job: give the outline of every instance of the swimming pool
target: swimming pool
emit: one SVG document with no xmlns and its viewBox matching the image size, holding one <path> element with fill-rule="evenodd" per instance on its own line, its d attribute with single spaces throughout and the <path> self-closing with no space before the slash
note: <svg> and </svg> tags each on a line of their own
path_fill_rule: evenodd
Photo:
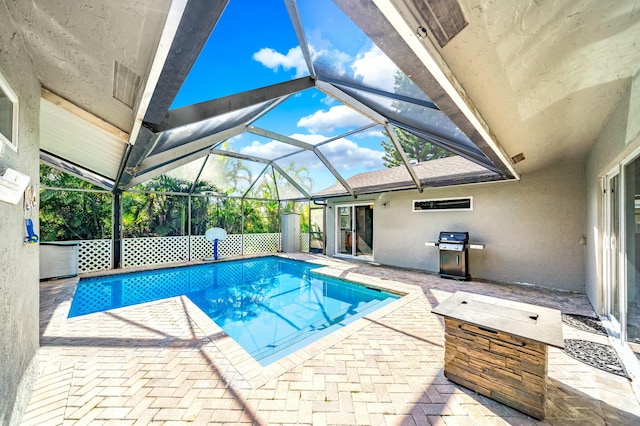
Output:
<svg viewBox="0 0 640 426">
<path fill-rule="evenodd" d="M 339 328 L 395 300 L 400 296 L 312 273 L 319 266 L 304 262 L 273 257 L 267 257 L 99 277 L 79 280 L 68 317 L 73 317 L 183 295 L 187 296 L 223 330 L 259 362 L 265 366 L 305 346 Z"/>
</svg>

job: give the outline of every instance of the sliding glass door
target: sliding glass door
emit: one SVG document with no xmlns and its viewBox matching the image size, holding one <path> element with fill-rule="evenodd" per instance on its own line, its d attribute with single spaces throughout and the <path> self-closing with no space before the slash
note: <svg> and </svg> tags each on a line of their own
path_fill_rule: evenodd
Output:
<svg viewBox="0 0 640 426">
<path fill-rule="evenodd" d="M 609 321 L 611 331 L 619 338 L 621 343 L 640 356 L 640 157 L 636 154 L 610 172 L 603 180 L 603 202 L 604 224 L 603 253 L 603 274 L 606 315 Z"/>
<path fill-rule="evenodd" d="M 625 236 L 623 245 L 624 249 L 624 265 L 625 277 L 621 300 L 623 305 L 621 310 L 624 318 L 621 324 L 624 328 L 623 337 L 632 347 L 636 352 L 640 346 L 640 310 L 640 205 L 640 157 L 624 165 L 624 194 L 623 211 Z"/>
<path fill-rule="evenodd" d="M 365 205 L 342 205 L 336 206 L 337 211 L 336 224 L 336 253 L 349 256 L 358 257 L 373 257 L 373 204 L 367 204 Z"/>
</svg>

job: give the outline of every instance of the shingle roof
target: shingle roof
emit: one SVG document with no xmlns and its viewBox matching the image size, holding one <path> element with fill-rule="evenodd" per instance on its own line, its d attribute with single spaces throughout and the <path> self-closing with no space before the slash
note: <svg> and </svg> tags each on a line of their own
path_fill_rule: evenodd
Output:
<svg viewBox="0 0 640 426">
<path fill-rule="evenodd" d="M 481 180 L 485 181 L 499 178 L 499 175 L 477 164 L 459 156 L 454 156 L 417 163 L 411 166 L 424 186 L 440 186 L 474 182 Z M 386 190 L 409 189 L 416 188 L 408 171 L 404 166 L 397 166 L 391 168 L 357 174 L 345 180 L 356 193 L 363 193 L 382 192 Z M 337 183 L 314 194 L 314 197 L 329 197 L 349 194 L 341 184 Z"/>
</svg>

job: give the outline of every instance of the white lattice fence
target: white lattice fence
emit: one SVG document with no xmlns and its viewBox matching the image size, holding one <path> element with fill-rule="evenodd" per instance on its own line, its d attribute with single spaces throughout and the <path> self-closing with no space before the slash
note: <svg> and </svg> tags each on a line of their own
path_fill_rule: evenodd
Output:
<svg viewBox="0 0 640 426">
<path fill-rule="evenodd" d="M 237 256 L 242 254 L 242 234 L 228 234 L 226 240 L 220 244 L 218 248 L 219 252 L 219 256 Z M 213 250 L 211 247 L 211 253 Z"/>
<path fill-rule="evenodd" d="M 238 256 L 242 254 L 268 253 L 278 251 L 280 246 L 280 233 L 263 233 L 259 234 L 244 234 L 244 251 L 243 248 L 243 234 L 228 234 L 226 240 L 218 243 L 218 253 L 219 257 Z M 205 240 L 204 236 L 192 236 L 191 260 L 213 257 L 213 243 Z"/>
<path fill-rule="evenodd" d="M 203 235 L 196 236 L 190 236 L 190 259 L 192 260 L 203 259 L 212 256 L 212 243 L 206 240 Z"/>
<path fill-rule="evenodd" d="M 127 267 L 157 264 L 183 261 L 189 259 L 189 236 L 177 236 L 175 237 L 159 237 L 137 238 L 129 238 L 123 239 L 122 262 L 123 267 Z"/>
<path fill-rule="evenodd" d="M 99 240 L 86 240 L 78 241 L 79 245 L 78 271 L 81 273 L 108 269 L 112 268 L 112 239 L 101 239 Z"/>
<path fill-rule="evenodd" d="M 242 234 L 228 234 L 226 239 L 218 243 L 218 253 L 219 257 L 238 256 L 242 254 Z M 191 260 L 204 259 L 213 257 L 213 243 L 206 240 L 204 236 L 191 236 Z"/>
<path fill-rule="evenodd" d="M 176 262 L 186 260 L 193 260 L 209 258 L 213 256 L 213 244 L 205 239 L 204 236 L 180 236 L 172 237 L 130 238 L 123 239 L 122 263 L 123 267 L 128 267 Z M 242 254 L 270 253 L 279 251 L 280 245 L 280 233 L 266 233 L 264 234 L 244 234 L 244 252 L 243 249 L 243 236 L 239 234 L 229 234 L 225 241 L 219 242 L 218 253 L 220 257 L 238 256 Z M 76 241 L 79 245 L 79 260 L 78 269 L 80 273 L 102 270 L 111 269 L 112 249 L 112 240 L 108 239 L 100 240 L 86 240 Z M 301 251 L 309 251 L 309 246 L 308 234 L 300 234 Z"/>
<path fill-rule="evenodd" d="M 244 253 L 247 254 L 276 252 L 280 249 L 280 233 L 270 233 L 268 234 L 244 234 Z"/>
<path fill-rule="evenodd" d="M 300 233 L 300 251 L 303 252 L 309 252 L 310 248 L 309 237 L 309 233 Z"/>
</svg>

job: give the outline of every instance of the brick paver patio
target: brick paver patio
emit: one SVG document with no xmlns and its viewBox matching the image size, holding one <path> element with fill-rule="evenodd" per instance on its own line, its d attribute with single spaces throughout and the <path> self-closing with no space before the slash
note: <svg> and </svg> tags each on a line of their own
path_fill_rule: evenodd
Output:
<svg viewBox="0 0 640 426">
<path fill-rule="evenodd" d="M 41 373 L 22 424 L 28 425 L 59 425 L 242 424 L 269 425 L 281 424 L 336 425 L 435 425 L 556 424 L 563 425 L 640 424 L 640 406 L 629 380 L 583 364 L 557 349 L 550 348 L 547 414 L 543 423 L 446 380 L 443 373 L 444 340 L 443 321 L 430 310 L 458 289 L 552 307 L 567 313 L 594 315 L 586 296 L 529 287 L 446 280 L 421 272 L 302 254 L 295 256 L 326 264 L 325 273 L 396 289 L 408 295 L 270 366 L 261 367 L 184 296 L 75 318 L 66 318 L 77 279 L 50 281 L 41 284 L 41 348 L 39 357 Z M 565 338 L 577 338 L 608 343 L 608 338 L 577 330 L 563 324 Z"/>
</svg>

